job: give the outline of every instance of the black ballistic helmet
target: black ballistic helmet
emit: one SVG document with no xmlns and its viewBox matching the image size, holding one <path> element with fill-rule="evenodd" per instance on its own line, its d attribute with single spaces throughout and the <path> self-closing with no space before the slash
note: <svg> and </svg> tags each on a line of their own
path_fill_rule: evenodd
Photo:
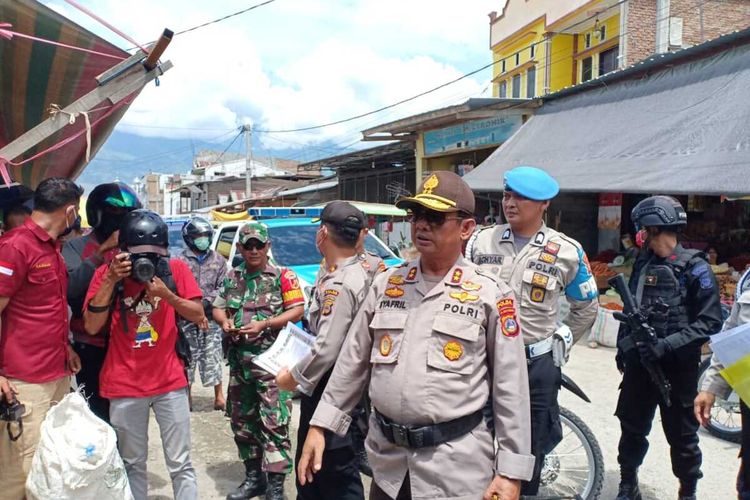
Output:
<svg viewBox="0 0 750 500">
<path fill-rule="evenodd" d="M 139 200 L 135 191 L 125 184 L 120 182 L 114 183 L 100 184 L 93 189 L 88 197 L 86 204 L 86 213 L 88 224 L 93 228 L 97 228 L 102 222 L 102 215 L 106 206 L 117 208 L 123 208 L 128 211 L 143 208 Z"/>
<path fill-rule="evenodd" d="M 169 244 L 168 233 L 168 228 L 166 224 L 159 215 L 152 211 L 145 209 L 138 209 L 132 211 L 125 215 L 121 228 L 118 241 L 119 247 L 132 253 L 156 253 L 165 256 L 168 254 L 167 249 Z"/>
<path fill-rule="evenodd" d="M 674 232 L 678 232 L 687 225 L 687 214 L 682 206 L 676 199 L 669 196 L 658 195 L 646 198 L 637 204 L 633 209 L 631 213 L 631 218 L 637 230 L 647 227 L 658 227 L 664 230 Z"/>
<path fill-rule="evenodd" d="M 197 216 L 190 219 L 182 228 L 182 235 L 183 239 L 189 248 L 194 251 L 198 250 L 195 246 L 194 242 L 196 238 L 203 234 L 208 234 L 209 239 L 212 241 L 214 230 L 209 221 L 202 217 Z"/>
</svg>

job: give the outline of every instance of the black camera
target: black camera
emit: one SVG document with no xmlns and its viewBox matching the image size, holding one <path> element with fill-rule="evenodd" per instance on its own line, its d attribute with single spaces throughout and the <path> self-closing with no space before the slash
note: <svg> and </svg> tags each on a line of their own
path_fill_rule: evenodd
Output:
<svg viewBox="0 0 750 500">
<path fill-rule="evenodd" d="M 0 421 L 19 422 L 25 413 L 25 406 L 15 399 L 9 403 L 3 399 L 0 402 Z"/>
<path fill-rule="evenodd" d="M 150 282 L 155 275 L 158 263 L 158 256 L 154 254 L 144 253 L 140 254 L 131 254 L 130 259 L 132 263 L 131 277 L 136 281 L 142 283 Z"/>
</svg>

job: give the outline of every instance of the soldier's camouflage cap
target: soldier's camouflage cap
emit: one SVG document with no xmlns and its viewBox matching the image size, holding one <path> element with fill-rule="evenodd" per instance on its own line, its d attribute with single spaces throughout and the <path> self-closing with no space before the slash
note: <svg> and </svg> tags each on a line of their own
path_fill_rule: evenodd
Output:
<svg viewBox="0 0 750 500">
<path fill-rule="evenodd" d="M 239 241 L 242 246 L 251 239 L 255 239 L 263 243 L 267 243 L 269 238 L 267 226 L 257 221 L 253 221 L 247 223 L 240 228 Z"/>
<path fill-rule="evenodd" d="M 450 171 L 437 171 L 425 179 L 417 195 L 410 197 L 402 197 L 396 201 L 396 206 L 403 209 L 410 209 L 416 205 L 420 205 L 428 209 L 441 212 L 462 212 L 473 215 L 475 208 L 475 200 L 473 192 L 460 176 Z"/>
</svg>

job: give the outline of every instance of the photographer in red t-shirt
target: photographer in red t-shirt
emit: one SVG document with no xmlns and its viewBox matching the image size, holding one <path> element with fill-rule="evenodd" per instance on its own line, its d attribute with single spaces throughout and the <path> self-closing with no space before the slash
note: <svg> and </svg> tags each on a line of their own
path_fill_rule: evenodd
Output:
<svg viewBox="0 0 750 500">
<path fill-rule="evenodd" d="M 190 456 L 190 419 L 185 366 L 176 349 L 178 340 L 177 315 L 207 329 L 207 322 L 201 302 L 201 290 L 185 263 L 168 257 L 168 229 L 163 220 L 154 212 L 140 209 L 127 213 L 120 230 L 119 245 L 123 252 L 117 255 L 110 265 L 98 268 L 89 287 L 84 307 L 84 323 L 87 333 L 94 335 L 102 330 L 107 320 L 111 317 L 109 346 L 100 377 L 100 392 L 103 397 L 110 399 L 110 421 L 117 434 L 119 451 L 125 464 L 132 492 L 136 500 L 145 500 L 147 493 L 146 467 L 147 463 L 149 408 L 153 408 L 160 429 L 167 466 L 172 480 L 174 497 L 178 500 L 194 500 L 198 498 L 196 477 Z"/>
</svg>

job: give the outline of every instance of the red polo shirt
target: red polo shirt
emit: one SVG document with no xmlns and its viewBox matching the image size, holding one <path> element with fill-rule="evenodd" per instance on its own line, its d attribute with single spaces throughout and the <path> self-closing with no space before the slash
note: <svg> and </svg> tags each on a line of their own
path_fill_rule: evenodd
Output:
<svg viewBox="0 0 750 500">
<path fill-rule="evenodd" d="M 0 347 L 0 375 L 32 383 L 43 383 L 52 381 L 67 375 L 68 311 L 66 298 L 67 282 L 67 272 L 60 250 L 60 245 L 29 217 L 23 225 L 11 231 L 0 240 L 0 297 L 10 297 L 9 302 L 1 314 Z"/>
</svg>

